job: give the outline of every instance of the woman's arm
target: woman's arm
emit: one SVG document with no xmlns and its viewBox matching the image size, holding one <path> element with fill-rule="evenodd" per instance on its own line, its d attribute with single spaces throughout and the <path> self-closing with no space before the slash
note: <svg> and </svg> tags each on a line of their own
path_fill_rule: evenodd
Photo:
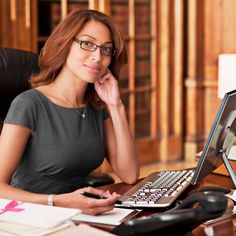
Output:
<svg viewBox="0 0 236 236">
<path fill-rule="evenodd" d="M 9 184 L 14 173 L 21 160 L 24 151 L 28 141 L 31 135 L 33 135 L 30 129 L 22 126 L 16 125 L 4 124 L 0 139 L 0 197 L 9 199 L 13 199 L 22 201 L 26 202 L 42 204 L 48 204 L 48 194 L 38 194 L 22 190 L 12 186 Z M 95 215 L 103 212 L 111 210 L 114 206 L 114 202 L 119 198 L 119 195 L 115 193 L 111 194 L 107 192 L 88 187 L 89 188 L 79 189 L 71 193 L 63 194 L 59 194 L 54 196 L 54 205 L 59 206 L 66 207 L 77 208 L 81 209 L 84 213 Z M 79 193 L 83 191 L 92 192 L 103 196 L 108 199 L 99 200 L 86 197 Z"/>
<path fill-rule="evenodd" d="M 133 184 L 137 179 L 139 175 L 139 166 L 137 154 L 134 139 L 131 133 L 126 117 L 124 105 L 122 103 L 117 106 L 113 106 L 109 108 L 111 119 L 107 119 L 105 122 L 105 132 L 107 152 L 107 158 L 115 172 L 116 172 L 123 182 L 125 182 L 129 184 Z"/>
<path fill-rule="evenodd" d="M 121 179 L 123 181 L 130 184 L 134 183 L 137 179 L 139 175 L 139 166 L 137 154 L 135 146 L 135 142 L 130 130 L 127 119 L 124 106 L 121 100 L 117 81 L 112 74 L 109 72 L 95 83 L 95 88 L 99 96 L 107 105 L 110 113 L 111 119 L 107 119 L 104 123 L 105 123 L 105 130 L 106 152 L 107 150 L 106 156 L 113 169 Z"/>
<path fill-rule="evenodd" d="M 0 191 L 0 197 L 12 199 L 16 199 L 24 201 L 28 201 L 37 203 L 41 203 L 46 204 L 47 200 L 46 196 L 35 194 L 18 189 L 11 186 L 9 184 L 14 173 L 21 160 L 22 155 L 29 139 L 33 132 L 28 128 L 21 126 L 17 125 L 5 124 L 3 127 L 0 139 L 0 189 L 3 191 Z"/>
</svg>

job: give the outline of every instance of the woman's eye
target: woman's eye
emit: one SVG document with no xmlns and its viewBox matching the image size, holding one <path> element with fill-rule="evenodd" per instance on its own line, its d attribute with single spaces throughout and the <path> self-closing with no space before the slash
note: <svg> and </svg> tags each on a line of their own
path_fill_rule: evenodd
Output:
<svg viewBox="0 0 236 236">
<path fill-rule="evenodd" d="M 103 47 L 103 50 L 108 53 L 111 53 L 112 52 L 112 48 L 110 47 Z"/>
<path fill-rule="evenodd" d="M 88 41 L 84 41 L 84 44 L 87 46 L 91 46 L 92 44 L 92 43 Z"/>
<path fill-rule="evenodd" d="M 82 48 L 92 48 L 94 44 L 88 41 L 81 41 L 81 44 Z"/>
</svg>

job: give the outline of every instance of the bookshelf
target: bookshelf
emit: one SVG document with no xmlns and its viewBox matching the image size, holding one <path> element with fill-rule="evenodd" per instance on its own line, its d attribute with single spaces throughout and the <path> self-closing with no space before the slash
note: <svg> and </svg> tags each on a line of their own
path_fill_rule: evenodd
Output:
<svg viewBox="0 0 236 236">
<path fill-rule="evenodd" d="M 127 108 L 127 112 L 132 130 L 136 138 L 136 139 L 143 138 L 149 138 L 155 136 L 155 124 L 156 116 L 151 116 L 152 110 L 152 106 L 155 110 L 155 92 L 152 88 L 153 84 L 152 85 L 151 62 L 155 63 L 156 59 L 155 60 L 156 54 L 151 53 L 154 49 L 152 42 L 155 38 L 155 28 L 150 27 L 155 23 L 155 16 L 152 15 L 151 8 L 155 7 L 155 1 L 146 0 L 132 1 L 112 0 L 114 1 L 110 1 L 110 14 L 113 19 L 125 36 L 126 39 L 129 57 L 129 63 L 127 67 L 123 68 L 121 75 L 120 82 L 123 99 Z"/>
<path fill-rule="evenodd" d="M 40 52 L 47 38 L 59 22 L 70 12 L 74 9 L 78 8 L 81 9 L 88 9 L 90 5 L 88 0 L 83 0 L 69 0 L 65 1 L 61 0 L 39 0 L 35 2 L 37 11 L 35 15 L 38 25 L 35 38 L 36 38 L 36 43 L 35 47 L 37 52 Z"/>
<path fill-rule="evenodd" d="M 155 125 L 153 121 L 156 118 L 151 116 L 152 98 L 154 91 L 151 76 L 151 62 L 155 61 L 155 56 L 151 53 L 153 49 L 152 42 L 155 38 L 155 31 L 152 31 L 151 24 L 151 9 L 153 1 L 147 0 L 132 1 L 122 0 L 111 0 L 108 14 L 110 14 L 114 21 L 118 26 L 126 38 L 127 46 L 130 60 L 128 65 L 124 67 L 121 72 L 120 81 L 121 90 L 124 102 L 128 112 L 128 116 L 134 133 L 136 138 L 143 138 L 155 135 L 154 130 L 156 129 L 150 127 Z M 62 1 L 57 0 L 40 0 L 37 7 L 38 11 L 37 13 L 38 29 L 36 37 L 36 44 L 37 52 L 39 52 L 43 46 L 46 40 L 56 25 L 60 22 L 63 17 Z M 89 1 L 81 0 L 83 1 L 67 1 L 66 10 L 67 8 L 67 13 L 76 8 L 86 9 L 93 4 Z"/>
<path fill-rule="evenodd" d="M 210 128 L 219 102 L 217 95 L 217 70 L 218 53 L 236 53 L 235 34 L 235 17 L 236 1 L 226 1 L 222 0 L 210 1 L 162 0 L 66 0 L 0 0 L 0 46 L 24 49 L 38 52 L 43 45 L 48 35 L 54 26 L 52 22 L 57 23 L 56 16 L 53 22 L 46 8 L 55 3 L 59 9 L 62 19 L 72 7 L 97 9 L 109 14 L 120 28 L 125 35 L 129 57 L 129 61 L 120 74 L 120 84 L 123 100 L 125 104 L 131 128 L 135 136 L 138 150 L 140 154 L 141 163 L 156 161 L 160 160 L 164 162 L 179 160 L 182 158 L 193 159 L 197 151 L 201 150 Z M 46 26 L 46 33 L 40 33 L 44 31 Z M 43 15 L 39 20 L 39 15 Z"/>
<path fill-rule="evenodd" d="M 152 154 L 156 152 L 156 147 L 153 147 L 156 142 L 157 119 L 156 114 L 156 81 L 156 66 L 152 68 L 156 63 L 156 18 L 156 14 L 154 10 L 156 7 L 156 1 L 148 0 L 120 0 L 74 1 L 67 0 L 64 6 L 62 0 L 39 0 L 37 3 L 38 10 L 36 15 L 38 23 L 38 30 L 36 33 L 36 51 L 40 51 L 47 38 L 54 28 L 63 18 L 63 12 L 68 13 L 76 8 L 84 9 L 91 8 L 102 11 L 109 14 L 125 36 L 129 59 L 129 63 L 123 67 L 120 76 L 120 84 L 122 97 L 127 111 L 127 114 L 131 129 L 136 139 L 140 141 L 138 146 L 139 152 L 143 153 L 144 148 L 147 156 L 140 161 L 143 163 L 149 162 L 157 159 L 156 155 Z M 147 154 L 145 145 L 149 145 L 149 150 Z M 149 140 L 148 144 L 145 140 Z"/>
<path fill-rule="evenodd" d="M 178 1 L 134 0 L 25 0 L 24 4 L 20 5 L 21 1 L 13 0 L 0 0 L 0 11 L 16 13 L 16 19 L 11 19 L 10 15 L 0 15 L 2 22 L 6 22 L 0 29 L 2 33 L 6 37 L 0 37 L 1 46 L 7 46 L 29 50 L 39 53 L 48 37 L 56 25 L 72 10 L 76 8 L 85 9 L 95 9 L 109 14 L 125 36 L 126 43 L 128 51 L 128 64 L 123 67 L 120 73 L 120 85 L 122 98 L 126 108 L 128 120 L 137 145 L 141 164 L 162 160 L 179 160 L 182 155 L 182 143 L 183 139 L 182 132 L 182 101 L 180 85 L 182 84 L 181 70 L 182 66 L 181 62 L 182 38 L 182 24 L 177 25 L 174 29 L 173 21 L 179 22 L 183 16 L 183 11 L 179 11 L 183 5 L 183 0 Z M 26 15 L 30 16 L 30 27 L 26 27 L 25 21 Z M 10 34 L 3 33 L 10 27 L 11 29 Z M 177 49 L 180 53 L 175 55 Z M 179 66 L 177 71 L 175 64 Z"/>
</svg>

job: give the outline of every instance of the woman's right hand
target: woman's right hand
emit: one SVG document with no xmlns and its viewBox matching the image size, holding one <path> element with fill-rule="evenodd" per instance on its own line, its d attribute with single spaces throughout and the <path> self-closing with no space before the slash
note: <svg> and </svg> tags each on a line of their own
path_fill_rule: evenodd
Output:
<svg viewBox="0 0 236 236">
<path fill-rule="evenodd" d="M 111 194 L 109 191 L 105 191 L 90 187 L 86 187 L 86 188 L 79 189 L 71 193 L 65 194 L 57 195 L 54 197 L 54 201 L 55 205 L 66 207 L 75 208 L 79 208 L 82 212 L 83 213 L 91 215 L 97 215 L 111 210 L 114 208 L 114 204 L 116 200 L 121 196 L 115 192 Z M 96 199 L 88 197 L 81 195 L 81 192 L 86 192 L 84 191 L 100 195 L 106 198 L 107 199 Z"/>
</svg>

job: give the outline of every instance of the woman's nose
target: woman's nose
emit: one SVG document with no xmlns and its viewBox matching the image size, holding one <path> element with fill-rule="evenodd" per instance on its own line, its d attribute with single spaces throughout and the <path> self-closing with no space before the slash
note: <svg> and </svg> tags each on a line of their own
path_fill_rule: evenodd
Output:
<svg viewBox="0 0 236 236">
<path fill-rule="evenodd" d="M 101 59 L 102 53 L 101 55 L 101 50 L 98 46 L 97 49 L 93 52 L 92 53 L 92 59 L 98 61 Z"/>
</svg>

